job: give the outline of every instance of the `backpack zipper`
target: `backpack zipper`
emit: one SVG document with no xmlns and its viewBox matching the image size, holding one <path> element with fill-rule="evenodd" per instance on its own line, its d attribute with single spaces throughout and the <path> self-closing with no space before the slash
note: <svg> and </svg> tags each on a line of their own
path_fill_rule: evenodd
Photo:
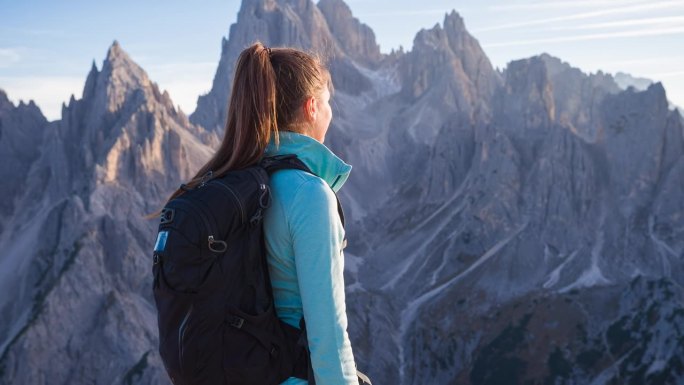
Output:
<svg viewBox="0 0 684 385">
<path fill-rule="evenodd" d="M 206 217 L 203 209 L 190 200 L 181 198 L 181 199 L 183 203 L 188 205 L 196 212 L 197 212 L 201 220 L 205 226 L 207 231 L 210 236 L 213 229 L 207 217 Z"/>
<path fill-rule="evenodd" d="M 203 223 L 206 229 L 207 241 L 210 242 L 214 241 L 212 232 L 214 230 L 210 223 L 208 219 L 205 215 L 203 210 L 197 205 L 190 200 L 186 199 L 179 198 L 179 202 L 182 202 L 181 205 L 187 205 L 191 207 L 191 209 L 195 211 L 198 215 L 200 219 Z"/>
<path fill-rule="evenodd" d="M 182 361 L 183 363 L 183 339 L 185 331 L 187 326 L 187 322 L 193 310 L 193 305 L 191 304 L 189 309 L 180 325 L 178 335 L 179 357 L 179 364 L 182 371 L 183 366 Z"/>
<path fill-rule="evenodd" d="M 233 189 L 223 183 L 217 182 L 217 184 L 221 186 L 230 192 L 233 196 L 238 205 L 240 211 L 241 217 L 241 223 L 245 223 L 245 211 L 241 202 L 238 196 L 234 191 Z"/>
</svg>

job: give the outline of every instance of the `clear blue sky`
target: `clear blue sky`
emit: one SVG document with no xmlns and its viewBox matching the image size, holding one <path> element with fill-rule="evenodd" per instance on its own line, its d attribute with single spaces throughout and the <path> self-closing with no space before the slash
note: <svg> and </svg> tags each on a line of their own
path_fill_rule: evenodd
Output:
<svg viewBox="0 0 684 385">
<path fill-rule="evenodd" d="M 196 1 L 161 0 L 107 2 L 76 0 L 58 2 L 42 0 L 0 0 L 0 85 L 13 101 L 34 99 L 49 119 L 59 119 L 61 103 L 73 94 L 80 98 L 85 78 L 93 60 L 100 67 L 108 47 L 116 38 L 122 46 L 172 98 L 188 114 L 194 110 L 197 96 L 209 90 L 220 57 L 221 37 L 227 37 L 230 24 L 235 22 L 240 2 L 235 0 L 216 0 Z M 451 0 L 347 0 L 354 14 L 374 30 L 382 51 L 386 52 L 401 45 L 410 50 L 416 31 L 442 22 L 445 13 L 454 9 L 464 17 L 468 30 L 478 39 L 495 66 L 502 68 L 509 61 L 547 52 L 587 72 L 623 72 L 664 82 L 670 101 L 684 107 L 684 0 L 483 0 L 479 1 Z"/>
</svg>

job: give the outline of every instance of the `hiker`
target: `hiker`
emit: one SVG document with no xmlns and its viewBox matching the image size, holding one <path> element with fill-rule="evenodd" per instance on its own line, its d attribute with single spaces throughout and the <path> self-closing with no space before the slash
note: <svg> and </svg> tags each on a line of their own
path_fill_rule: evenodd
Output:
<svg viewBox="0 0 684 385">
<path fill-rule="evenodd" d="M 263 79 L 261 94 L 274 100 L 261 114 L 269 119 L 277 118 L 277 135 L 273 135 L 265 151 L 266 156 L 294 154 L 316 175 L 297 170 L 284 170 L 271 175 L 272 202 L 264 217 L 264 235 L 276 309 L 279 317 L 288 324 L 298 326 L 303 315 L 305 320 L 312 365 L 316 383 L 321 385 L 344 384 L 359 384 L 348 333 L 343 275 L 343 246 L 345 234 L 338 212 L 338 204 L 335 194 L 348 178 L 351 166 L 347 165 L 323 144 L 332 116 L 330 101 L 332 86 L 331 75 L 319 60 L 303 52 L 288 48 L 267 48 L 257 43 L 244 51 L 238 62 L 246 66 L 243 76 L 257 78 L 260 72 Z M 292 378 L 286 384 L 302 384 L 307 382 Z"/>
<path fill-rule="evenodd" d="M 333 115 L 329 101 L 332 85 L 330 73 L 317 57 L 292 48 L 268 48 L 257 42 L 243 51 L 237 60 L 224 137 L 217 152 L 198 172 L 195 177 L 173 194 L 163 211 L 154 255 L 155 277 L 155 298 L 159 312 L 160 352 L 172 381 L 177 384 L 219 383 L 213 379 L 224 376 L 218 369 L 226 359 L 245 360 L 245 365 L 225 368 L 225 380 L 230 384 L 254 383 L 255 373 L 250 367 L 256 357 L 241 338 L 251 334 L 250 341 L 269 347 L 271 357 L 295 362 L 295 369 L 274 377 L 286 384 L 350 385 L 360 383 L 347 332 L 342 250 L 345 236 L 342 211 L 335 193 L 347 179 L 351 168 L 322 144 Z M 271 343 L 277 335 L 253 322 L 248 309 L 244 314 L 233 308 L 225 319 L 213 309 L 221 308 L 234 289 L 222 289 L 220 280 L 251 281 L 257 269 L 240 267 L 259 260 L 251 239 L 231 238 L 247 234 L 260 234 L 261 220 L 266 263 L 272 289 L 272 299 L 277 316 L 293 336 L 298 350 L 289 354 Z M 234 181 L 252 180 L 247 186 L 257 186 L 262 192 L 242 192 L 237 185 L 231 187 L 224 175 Z M 286 159 L 294 155 L 299 168 L 273 166 Z M 226 224 L 238 222 L 236 233 L 223 239 Z M 229 326 L 224 337 L 214 335 L 206 330 L 221 330 L 224 323 Z M 243 207 L 244 202 L 258 202 L 256 214 Z M 207 232 L 197 232 L 191 223 L 205 224 Z M 253 309 L 254 314 L 268 313 L 270 301 L 263 309 Z M 261 174 L 265 183 L 255 183 L 252 176 Z M 191 243 L 201 233 L 201 245 Z M 264 165 L 270 159 L 279 159 L 270 163 L 271 167 Z M 242 342 L 232 342 L 232 334 Z"/>
</svg>

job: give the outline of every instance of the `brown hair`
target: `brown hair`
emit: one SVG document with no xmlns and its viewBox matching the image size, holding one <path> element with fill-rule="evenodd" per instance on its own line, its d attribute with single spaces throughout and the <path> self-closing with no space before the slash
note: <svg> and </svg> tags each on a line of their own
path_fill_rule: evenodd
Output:
<svg viewBox="0 0 684 385">
<path fill-rule="evenodd" d="M 229 104 L 224 136 L 220 147 L 210 160 L 201 168 L 194 177 L 170 196 L 169 200 L 184 194 L 184 188 L 193 188 L 209 179 L 220 177 L 232 170 L 242 169 L 254 165 L 261 159 L 270 140 L 278 141 L 278 130 L 296 131 L 302 105 L 307 98 L 318 95 L 327 85 L 332 92 L 332 84 L 330 74 L 318 57 L 293 48 L 266 48 L 261 42 L 257 42 L 241 52 L 237 61 Z"/>
</svg>

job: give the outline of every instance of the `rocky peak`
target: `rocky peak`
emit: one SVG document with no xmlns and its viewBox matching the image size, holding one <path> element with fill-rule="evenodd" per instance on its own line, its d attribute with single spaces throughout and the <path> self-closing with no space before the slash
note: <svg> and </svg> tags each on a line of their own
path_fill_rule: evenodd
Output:
<svg viewBox="0 0 684 385">
<path fill-rule="evenodd" d="M 468 43 L 474 38 L 467 31 L 463 18 L 454 10 L 453 10 L 445 15 L 443 25 L 444 30 L 454 50 L 458 51 L 463 48 L 459 47 Z"/>
<path fill-rule="evenodd" d="M 571 70 L 574 68 L 568 63 L 563 61 L 559 58 L 553 56 L 547 53 L 543 53 L 540 55 L 538 55 L 538 58 L 543 61 L 546 65 L 548 71 L 551 76 L 554 76 L 565 71 Z"/>
<path fill-rule="evenodd" d="M 78 101 L 72 96 L 67 108 L 72 108 L 77 104 L 81 105 L 80 109 L 86 111 L 88 126 L 95 127 L 101 124 L 101 119 L 109 119 L 121 112 L 137 108 L 142 105 L 151 110 L 161 107 L 177 118 L 188 120 L 183 113 L 176 110 L 167 92 L 160 92 L 159 88 L 156 83 L 151 82 L 147 74 L 123 49 L 116 40 L 108 50 L 100 71 L 94 60 L 84 86 L 82 99 Z"/>
<path fill-rule="evenodd" d="M 11 101 L 4 90 L 0 89 L 0 141 L 3 141 L 3 135 L 29 135 L 34 138 L 30 139 L 37 143 L 42 139 L 40 134 L 44 125 L 47 124 L 47 120 L 40 109 L 32 99 L 26 104 L 22 99 L 16 107 Z M 31 148 L 25 148 L 26 151 L 32 151 L 32 145 L 26 142 Z M 21 152 L 22 148 L 17 150 Z"/>
<path fill-rule="evenodd" d="M 634 77 L 628 74 L 621 72 L 617 72 L 614 77 L 615 82 L 617 83 L 619 87 L 626 90 L 630 87 L 634 87 L 636 89 L 640 91 L 646 90 L 653 82 L 651 79 L 638 77 Z"/>
<path fill-rule="evenodd" d="M 566 127 L 587 141 L 592 142 L 596 140 L 596 128 L 599 117 L 595 112 L 600 110 L 600 104 L 607 95 L 619 92 L 619 88 L 611 76 L 600 71 L 595 74 L 587 74 L 556 57 L 546 54 L 542 54 L 537 57 L 546 67 L 546 71 L 550 81 L 555 109 L 554 117 L 557 123 Z"/>
<path fill-rule="evenodd" d="M 344 52 L 354 60 L 360 63 L 373 66 L 377 65 L 383 56 L 380 52 L 380 49 L 376 42 L 374 33 L 371 28 L 364 24 L 354 17 L 348 5 L 342 0 L 322 0 L 318 2 L 318 7 L 326 18 L 328 26 L 333 37 L 341 47 Z"/>
<path fill-rule="evenodd" d="M 3 198 L 0 202 L 0 235 L 3 231 L 3 225 L 13 212 L 14 200 L 24 189 L 27 175 L 32 165 L 39 155 L 42 146 L 45 128 L 48 122 L 38 107 L 31 101 L 27 104 L 21 102 L 15 107 L 4 91 L 0 89 L 0 160 L 0 181 L 12 181 L 4 184 L 5 188 L 1 190 Z"/>
<path fill-rule="evenodd" d="M 1 89 L 0 90 L 0 111 L 8 109 L 13 107 L 13 105 L 10 100 L 9 100 L 5 91 Z"/>
<path fill-rule="evenodd" d="M 88 96 L 92 96 L 94 92 L 100 72 L 97 67 L 95 60 L 92 60 L 91 68 L 87 76 L 82 95 L 84 97 Z M 71 99 L 69 103 L 71 105 Z M 73 99 L 73 94 L 72 97 Z"/>
<path fill-rule="evenodd" d="M 503 105 L 501 111 L 510 118 L 517 116 L 515 123 L 511 122 L 510 127 L 522 127 L 531 128 L 548 127 L 554 119 L 555 110 L 552 87 L 547 68 L 543 60 L 537 56 L 529 59 L 523 59 L 509 63 L 505 73 L 505 91 L 502 95 L 503 99 Z"/>
<path fill-rule="evenodd" d="M 318 23 L 305 23 L 303 19 L 311 16 L 318 9 L 308 0 L 300 1 L 244 0 L 241 5 L 236 22 L 230 26 L 229 39 L 223 39 L 221 56 L 213 82 L 212 88 L 208 94 L 199 96 L 196 110 L 189 116 L 192 122 L 218 133 L 222 132 L 227 114 L 227 105 L 232 85 L 232 79 L 237 58 L 242 50 L 257 40 L 268 46 L 290 46 L 307 49 L 311 49 L 315 45 L 312 39 L 319 39 L 330 35 L 314 29 L 312 25 L 325 25 L 325 18 L 318 12 Z M 324 47 L 330 44 L 321 44 Z"/>
<path fill-rule="evenodd" d="M 619 91 L 619 86 L 611 75 L 599 71 L 594 74 L 585 74 L 578 68 L 574 67 L 568 63 L 563 61 L 559 58 L 543 53 L 537 57 L 544 62 L 547 68 L 548 73 L 554 84 L 563 82 L 568 83 L 581 83 L 588 80 L 590 84 L 588 86 L 599 89 L 601 91 L 611 93 L 615 93 Z"/>
<path fill-rule="evenodd" d="M 627 221 L 637 231 L 649 232 L 649 219 L 647 213 L 652 205 L 654 198 L 662 183 L 672 172 L 672 166 L 681 158 L 684 151 L 681 138 L 681 126 L 674 121 L 668 107 L 664 89 L 658 82 L 642 92 L 632 89 L 614 94 L 606 95 L 598 105 L 596 115 L 592 123 L 597 127 L 592 145 L 601 151 L 605 165 L 602 165 L 603 178 L 610 185 L 611 214 L 618 217 L 611 222 Z M 649 257 L 635 252 L 622 266 L 627 266 L 631 263 L 645 267 Z M 623 274 L 629 274 L 628 269 L 624 267 Z M 640 249 L 634 245 L 635 251 Z M 682 178 L 676 175 L 677 180 Z M 645 272 L 645 268 L 639 267 Z"/>
<path fill-rule="evenodd" d="M 467 30 L 463 18 L 455 11 L 445 15 L 442 30 L 437 26 L 433 29 L 434 33 L 443 34 L 443 38 L 450 51 L 461 60 L 464 70 L 471 78 L 475 78 L 480 67 L 482 67 L 488 71 L 492 71 L 492 66 L 478 42 Z"/>
<path fill-rule="evenodd" d="M 508 91 L 515 93 L 526 92 L 530 90 L 536 89 L 540 90 L 539 95 L 547 94 L 544 90 L 549 87 L 550 83 L 549 72 L 545 62 L 539 57 L 533 57 L 528 59 L 523 59 L 510 62 L 506 69 L 505 75 L 505 85 Z"/>
<path fill-rule="evenodd" d="M 148 82 L 149 80 L 144 70 L 134 61 L 131 58 L 126 51 L 125 52 L 116 39 L 109 48 L 106 55 L 103 66 L 103 73 L 110 73 L 111 79 L 113 81 L 119 80 L 123 81 L 126 80 L 140 84 Z"/>
<path fill-rule="evenodd" d="M 28 114 L 37 117 L 42 117 L 45 119 L 40 109 L 32 99 L 27 104 L 22 100 L 20 100 L 19 104 L 15 107 L 14 103 L 8 98 L 7 94 L 4 90 L 0 89 L 0 115 L 9 113 L 10 111 L 17 110 L 22 111 L 23 114 Z"/>
<path fill-rule="evenodd" d="M 661 82 L 656 82 L 651 84 L 646 88 L 646 92 L 645 97 L 652 101 L 659 109 L 667 109 L 668 102 L 665 89 Z"/>
<path fill-rule="evenodd" d="M 448 31 L 453 31 L 459 33 L 467 33 L 467 31 L 464 20 L 455 9 L 445 14 L 444 25 L 444 29 Z"/>
<path fill-rule="evenodd" d="M 191 116 L 191 121 L 215 132 L 222 132 L 227 113 L 227 105 L 232 85 L 235 62 L 241 51 L 254 42 L 258 40 L 268 46 L 288 46 L 315 52 L 328 61 L 337 89 L 352 94 L 354 90 L 369 88 L 369 80 L 356 68 L 357 64 L 370 66 L 377 62 L 381 56 L 372 31 L 354 18 L 346 5 L 337 1 L 323 1 L 320 8 L 310 0 L 250 0 L 243 2 L 236 23 L 231 26 L 228 40 L 224 39 L 221 57 L 210 92 L 198 98 L 197 108 Z"/>
<path fill-rule="evenodd" d="M 500 81 L 499 75 L 495 71 L 476 39 L 467 32 L 463 21 L 459 14 L 454 11 L 444 16 L 443 27 L 437 23 L 432 29 L 419 31 L 414 39 L 413 50 L 401 57 L 399 66 L 403 84 L 402 93 L 411 100 L 421 97 L 428 89 L 439 89 L 451 94 L 455 93 L 461 96 L 464 103 L 459 103 L 459 110 L 465 111 L 488 109 L 485 105 L 492 96 Z"/>
<path fill-rule="evenodd" d="M 162 200 L 201 166 L 213 151 L 200 140 L 201 129 L 191 125 L 185 116 L 175 110 L 167 94 L 160 92 L 143 71 L 116 42 L 108 50 L 101 71 L 93 64 L 81 99 L 72 98 L 63 110 L 62 119 L 44 129 L 43 145 L 33 162 L 25 162 L 28 145 L 36 145 L 36 139 L 28 135 L 26 115 L 9 120 L 0 112 L 0 124 L 17 139 L 18 145 L 6 146 L 5 135 L 0 141 L 0 179 L 12 182 L 0 185 L 0 218 L 0 249 L 5 250 L 0 259 L 0 292 L 14 291 L 17 295 L 0 297 L 0 383 L 42 383 L 38 378 L 51 378 L 64 383 L 101 382 L 126 374 L 135 364 L 146 366 L 150 346 L 156 345 L 154 311 L 147 298 L 150 294 L 148 265 L 149 240 L 153 235 L 154 222 L 141 217 L 158 210 Z M 58 358 L 66 349 L 79 356 L 87 351 L 98 351 L 96 357 L 82 364 L 85 376 L 69 374 L 71 364 Z M 115 308 L 112 320 L 132 311 L 124 318 L 133 320 L 127 330 L 136 336 L 118 334 L 110 342 L 102 339 L 113 326 L 107 320 Z M 66 339 L 58 339 L 45 346 L 33 339 L 45 340 L 30 327 L 37 324 L 45 326 Z M 118 362 L 128 356 L 137 358 L 131 363 L 121 364 L 116 373 L 99 374 L 106 365 L 101 361 Z M 82 296 L 73 296 L 71 278 L 88 288 Z M 97 325 L 91 332 L 101 337 L 95 344 L 82 329 L 84 324 Z M 37 372 L 24 365 L 29 362 L 45 369 Z M 154 375 L 161 379 L 163 369 L 159 366 Z M 8 204 L 11 215 L 5 215 L 3 204 Z M 151 358 L 150 364 L 156 366 L 162 363 Z M 86 309 L 105 309 L 97 314 Z M 7 156 L 7 149 L 16 151 Z"/>
<path fill-rule="evenodd" d="M 165 186 L 181 177 L 186 178 L 207 155 L 208 149 L 201 144 L 215 141 L 200 128 L 192 125 L 182 112 L 176 110 L 168 94 L 160 92 L 158 86 L 150 80 L 145 72 L 122 48 L 116 40 L 108 50 L 100 71 L 94 62 L 85 84 L 82 99 L 78 100 L 73 97 L 63 109 L 62 120 L 58 123 L 55 154 L 63 159 L 53 160 L 54 164 L 64 163 L 68 174 L 63 176 L 64 185 L 58 186 L 61 193 L 75 188 L 81 191 L 90 191 L 93 183 L 138 183 L 147 179 L 153 184 Z M 186 152 L 203 154 L 195 160 L 187 158 Z M 174 173 L 163 172 L 168 167 L 174 167 Z M 81 177 L 94 173 L 95 177 L 91 179 Z M 165 176 L 154 181 L 156 173 Z M 193 151 L 185 151 L 188 146 L 197 148 Z"/>
<path fill-rule="evenodd" d="M 148 94 L 159 94 L 157 87 L 152 85 L 145 71 L 133 61 L 127 53 L 123 50 L 118 42 L 114 41 L 107 52 L 106 58 L 103 63 L 101 71 L 98 71 L 94 62 L 85 84 L 83 98 L 87 99 L 91 97 L 98 99 L 97 102 L 101 103 L 101 107 L 106 107 L 106 111 L 111 112 L 115 111 L 120 108 L 122 104 L 130 95 L 135 90 L 144 90 Z M 99 95 L 94 93 L 94 91 L 99 91 Z"/>
<path fill-rule="evenodd" d="M 268 46 L 289 46 L 329 53 L 332 39 L 323 15 L 315 4 L 310 0 L 286 0 L 282 1 L 266 0 L 249 0 L 242 3 L 238 16 L 238 21 L 230 27 L 230 40 L 225 42 L 229 47 L 224 46 L 224 50 L 232 51 L 238 49 L 237 54 L 247 46 L 258 39 Z"/>
</svg>

